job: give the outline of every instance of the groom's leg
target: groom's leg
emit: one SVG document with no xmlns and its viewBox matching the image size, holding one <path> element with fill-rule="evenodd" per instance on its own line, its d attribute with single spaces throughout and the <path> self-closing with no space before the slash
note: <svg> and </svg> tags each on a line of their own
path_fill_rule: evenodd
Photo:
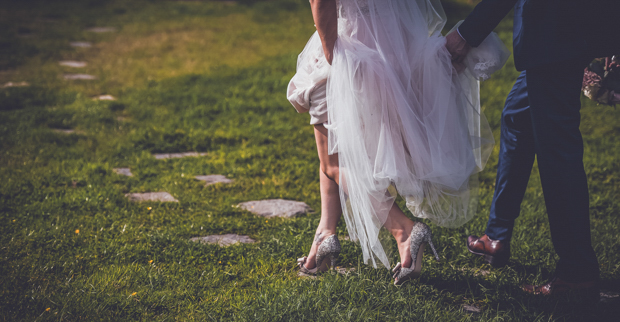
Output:
<svg viewBox="0 0 620 322">
<path fill-rule="evenodd" d="M 515 220 L 519 215 L 520 207 L 527 185 L 534 161 L 535 154 L 526 78 L 526 73 L 522 71 L 507 98 L 502 115 L 500 146 L 498 165 L 494 197 L 491 205 L 490 214 L 486 231 L 486 235 L 493 240 L 510 240 Z"/>
<path fill-rule="evenodd" d="M 556 275 L 567 281 L 576 282 L 598 280 L 599 270 L 597 259 L 591 245 L 589 210 L 589 199 L 586 175 L 583 164 L 583 141 L 579 130 L 581 105 L 580 94 L 584 67 L 587 63 L 571 62 L 527 70 L 528 90 L 538 164 L 554 247 L 560 258 L 556 268 Z"/>
</svg>

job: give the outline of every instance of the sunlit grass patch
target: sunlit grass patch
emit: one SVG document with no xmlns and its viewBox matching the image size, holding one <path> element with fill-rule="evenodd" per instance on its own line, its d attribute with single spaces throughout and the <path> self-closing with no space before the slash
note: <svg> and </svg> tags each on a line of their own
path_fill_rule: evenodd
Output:
<svg viewBox="0 0 620 322">
<path fill-rule="evenodd" d="M 290 52 L 292 48 L 302 48 L 314 29 L 312 19 L 303 8 L 308 6 L 297 1 L 260 2 L 251 7 L 222 2 L 185 2 L 163 1 L 155 4 L 147 1 L 130 2 L 113 1 L 93 6 L 83 2 L 69 2 L 56 6 L 38 3 L 38 10 L 25 6 L 14 5 L 15 15 L 5 14 L 6 24 L 31 26 L 32 36 L 24 39 L 15 39 L 19 28 L 7 28 L 3 34 L 13 47 L 9 47 L 6 65 L 10 69 L 0 75 L 0 83 L 18 79 L 29 79 L 50 86 L 56 87 L 62 73 L 75 72 L 74 68 L 59 66 L 58 60 L 76 60 L 88 62 L 88 66 L 79 70 L 99 77 L 99 82 L 76 81 L 68 86 L 90 96 L 114 92 L 125 86 L 139 86 L 150 80 L 157 80 L 192 73 L 208 73 L 211 68 L 220 66 L 245 67 L 255 64 L 267 57 L 277 56 Z M 117 31 L 100 35 L 86 30 L 92 26 L 114 26 Z M 90 48 L 69 48 L 70 41 L 89 41 L 94 45 Z M 47 18 L 46 11 L 62 12 Z M 11 67 L 19 65 L 23 66 L 17 70 Z"/>
</svg>

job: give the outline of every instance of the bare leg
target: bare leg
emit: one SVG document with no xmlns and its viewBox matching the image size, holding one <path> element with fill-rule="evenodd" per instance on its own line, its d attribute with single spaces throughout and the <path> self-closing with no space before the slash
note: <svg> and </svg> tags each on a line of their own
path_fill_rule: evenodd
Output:
<svg viewBox="0 0 620 322">
<path fill-rule="evenodd" d="M 316 265 L 315 258 L 318 247 L 323 239 L 332 235 L 336 234 L 336 228 L 342 214 L 342 210 L 340 202 L 338 182 L 338 157 L 336 154 L 332 155 L 328 155 L 327 140 L 327 129 L 322 125 L 315 125 L 315 135 L 320 163 L 320 183 L 321 205 L 321 218 L 317 228 L 315 237 L 305 265 L 306 269 L 313 269 Z"/>
<path fill-rule="evenodd" d="M 387 219 L 384 226 L 395 238 L 397 243 L 401 260 L 401 266 L 409 268 L 412 263 L 412 258 L 410 252 L 410 236 L 414 223 L 413 221 L 406 216 L 398 206 L 394 203 L 391 208 Z"/>
<path fill-rule="evenodd" d="M 323 239 L 331 235 L 336 234 L 336 228 L 339 220 L 342 214 L 338 187 L 339 173 L 338 158 L 337 154 L 331 155 L 328 154 L 327 130 L 323 125 L 315 125 L 315 136 L 320 163 L 320 181 L 321 203 L 321 219 L 316 232 L 315 238 L 307 259 L 305 266 L 308 269 L 312 269 L 316 266 L 315 259 L 318 246 Z M 410 267 L 412 262 L 409 241 L 414 222 L 407 217 L 396 204 L 393 204 L 384 226 L 395 238 L 398 246 L 402 267 Z"/>
</svg>

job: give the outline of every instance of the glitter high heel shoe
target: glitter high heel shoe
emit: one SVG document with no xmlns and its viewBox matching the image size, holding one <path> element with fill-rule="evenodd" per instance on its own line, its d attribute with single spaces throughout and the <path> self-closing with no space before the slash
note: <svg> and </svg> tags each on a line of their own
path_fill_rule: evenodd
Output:
<svg viewBox="0 0 620 322">
<path fill-rule="evenodd" d="M 336 262 L 340 252 L 341 252 L 341 247 L 338 239 L 336 235 L 331 235 L 322 241 L 318 247 L 316 257 L 316 267 L 313 269 L 308 269 L 304 266 L 307 260 L 307 257 L 299 258 L 297 261 L 300 268 L 300 272 L 309 275 L 315 275 L 318 273 L 326 271 L 331 267 L 332 269 L 336 267 Z M 327 261 L 329 258 L 331 266 L 326 266 L 329 265 Z"/>
<path fill-rule="evenodd" d="M 400 261 L 392 271 L 394 274 L 393 278 L 395 279 L 394 285 L 401 285 L 405 282 L 411 279 L 418 278 L 421 272 L 423 252 L 427 243 L 429 244 L 434 254 L 437 261 L 439 261 L 439 257 L 432 242 L 432 234 L 430 228 L 425 224 L 420 222 L 416 222 L 413 228 L 410 237 L 410 250 L 412 258 L 412 264 L 410 268 L 402 267 Z"/>
</svg>

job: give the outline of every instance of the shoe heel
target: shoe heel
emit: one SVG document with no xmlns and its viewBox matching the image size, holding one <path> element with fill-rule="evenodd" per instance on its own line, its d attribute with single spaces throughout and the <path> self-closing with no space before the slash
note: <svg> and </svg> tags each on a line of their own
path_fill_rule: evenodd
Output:
<svg viewBox="0 0 620 322">
<path fill-rule="evenodd" d="M 433 243 L 430 236 L 428 238 L 428 243 L 437 261 L 439 262 L 440 260 L 439 256 Z"/>
<path fill-rule="evenodd" d="M 500 268 L 508 264 L 508 258 L 506 257 L 493 256 L 489 255 L 484 255 L 485 260 L 492 266 L 496 268 Z"/>
<path fill-rule="evenodd" d="M 320 263 L 318 261 L 317 264 L 317 268 L 318 266 L 320 271 L 323 271 L 323 267 L 326 267 L 325 270 L 334 270 L 336 267 L 336 265 L 338 258 L 339 253 L 333 252 L 335 253 L 329 253 L 325 254 Z"/>
<path fill-rule="evenodd" d="M 317 251 L 316 261 L 317 265 L 321 269 L 318 269 L 322 271 L 324 266 L 327 265 L 327 270 L 334 269 L 341 249 L 339 242 L 336 235 L 332 235 L 323 241 L 319 247 Z M 331 261 L 326 261 L 329 259 Z"/>
</svg>

